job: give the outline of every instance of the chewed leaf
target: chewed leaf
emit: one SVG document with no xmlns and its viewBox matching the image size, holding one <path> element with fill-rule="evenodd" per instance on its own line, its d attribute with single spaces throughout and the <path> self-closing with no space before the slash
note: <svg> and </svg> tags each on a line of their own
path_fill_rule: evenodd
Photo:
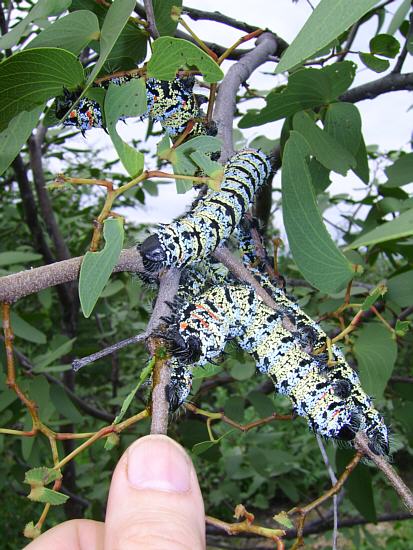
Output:
<svg viewBox="0 0 413 550">
<path fill-rule="evenodd" d="M 104 222 L 103 235 L 105 242 L 103 250 L 96 252 L 92 252 L 88 251 L 85 255 L 80 269 L 79 286 L 79 294 L 82 310 L 85 317 L 89 317 L 118 260 L 122 248 L 124 236 L 123 221 L 118 218 L 109 219 Z"/>
<path fill-rule="evenodd" d="M 27 497 L 31 500 L 37 502 L 47 503 L 51 505 L 62 505 L 68 500 L 69 496 L 53 490 L 43 487 L 34 487 L 31 491 Z"/>
<path fill-rule="evenodd" d="M 28 470 L 25 474 L 24 482 L 34 487 L 41 487 L 50 483 L 54 481 L 62 478 L 61 470 L 56 470 L 51 468 L 43 467 L 39 467 Z"/>
<path fill-rule="evenodd" d="M 156 39 L 152 46 L 153 51 L 152 56 L 147 65 L 148 76 L 163 80 L 174 80 L 177 71 L 185 67 L 195 67 L 203 74 L 204 78 L 207 82 L 216 82 L 222 79 L 224 75 L 222 71 L 215 61 L 206 53 L 196 46 L 186 40 L 166 36 Z"/>
</svg>

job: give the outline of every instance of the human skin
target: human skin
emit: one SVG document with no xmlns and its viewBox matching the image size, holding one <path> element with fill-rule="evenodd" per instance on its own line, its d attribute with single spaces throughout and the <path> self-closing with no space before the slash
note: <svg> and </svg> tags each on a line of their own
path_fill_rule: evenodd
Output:
<svg viewBox="0 0 413 550">
<path fill-rule="evenodd" d="M 109 550 L 205 550 L 205 525 L 203 501 L 196 474 L 192 462 L 182 447 L 170 438 L 162 435 L 150 435 L 135 441 L 123 454 L 117 465 L 112 478 L 109 493 L 105 523 L 83 519 L 67 521 L 49 530 L 25 547 L 26 550 Z"/>
</svg>

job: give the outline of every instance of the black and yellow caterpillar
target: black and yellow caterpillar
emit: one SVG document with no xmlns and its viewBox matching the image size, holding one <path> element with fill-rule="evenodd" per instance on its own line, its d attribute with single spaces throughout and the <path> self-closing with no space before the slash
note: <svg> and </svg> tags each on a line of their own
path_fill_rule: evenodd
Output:
<svg viewBox="0 0 413 550">
<path fill-rule="evenodd" d="M 235 340 L 239 346 L 253 356 L 258 370 L 272 379 L 276 391 L 290 398 L 297 414 L 306 418 L 311 429 L 322 436 L 351 442 L 358 430 L 363 430 L 368 436 L 371 449 L 377 454 L 387 455 L 389 451 L 388 433 L 382 417 L 374 407 L 371 398 L 364 392 L 357 374 L 348 364 L 339 348 L 332 346 L 333 365 L 329 365 L 326 351 L 327 339 L 325 332 L 280 288 L 274 286 L 265 270 L 268 258 L 257 259 L 248 224 L 243 223 L 238 227 L 236 235 L 244 264 L 280 306 L 277 312 L 267 306 L 250 286 L 227 278 L 217 281 L 212 277 L 212 286 L 208 287 L 208 282 L 192 284 L 190 279 L 200 280 L 193 268 L 184 276 L 176 313 L 169 321 L 170 325 L 164 336 L 168 342 L 173 357 L 171 382 L 167 391 L 171 409 L 175 409 L 188 397 L 191 387 L 191 373 L 193 365 L 203 365 L 221 355 L 228 340 Z M 286 315 L 294 329 L 287 330 L 282 321 Z"/>
<path fill-rule="evenodd" d="M 199 200 L 193 210 L 169 225 L 160 226 L 158 230 L 144 241 L 139 247 L 145 269 L 149 271 L 157 271 L 162 267 L 176 266 L 182 267 L 207 257 L 223 242 L 227 240 L 239 224 L 247 209 L 251 206 L 257 191 L 267 180 L 271 172 L 271 167 L 267 157 L 263 152 L 252 149 L 246 149 L 235 154 L 225 166 L 223 179 L 220 191 L 209 190 L 204 197 Z"/>
<path fill-rule="evenodd" d="M 345 360 L 340 350 L 333 345 L 333 366 L 327 365 L 328 355 L 324 353 L 326 338 L 325 332 L 279 289 L 273 288 L 274 298 L 282 307 L 282 313 L 270 309 L 247 284 L 234 284 L 215 286 L 200 295 L 195 301 L 184 303 L 176 314 L 174 322 L 165 335 L 173 355 L 180 365 L 173 377 L 168 393 L 171 404 L 175 408 L 190 391 L 190 369 L 187 365 L 204 365 L 221 354 L 228 340 L 235 339 L 238 345 L 255 359 L 258 370 L 272 379 L 276 391 L 290 398 L 297 414 L 306 418 L 311 429 L 322 436 L 342 440 L 351 441 L 359 430 L 363 430 L 369 439 L 371 449 L 377 454 L 388 454 L 389 448 L 387 429 L 382 418 L 362 388 L 358 376 Z M 285 329 L 281 317 L 286 313 L 295 318 L 298 332 L 304 327 L 310 327 L 313 337 L 313 353 L 305 352 L 298 335 Z"/>
<path fill-rule="evenodd" d="M 200 107 L 205 98 L 194 93 L 193 89 L 196 80 L 192 77 L 178 77 L 172 81 L 163 81 L 152 78 L 146 80 L 147 111 L 141 116 L 142 120 L 149 117 L 156 122 L 160 122 L 164 131 L 172 138 L 180 134 L 186 129 L 188 124 L 192 124 L 190 129 L 191 135 L 211 134 L 215 132 L 213 125 L 209 126 L 205 123 L 205 116 Z M 74 126 L 84 132 L 94 128 L 104 128 L 104 119 L 101 106 L 97 101 L 87 98 L 82 98 L 74 108 L 70 108 L 80 96 L 80 92 L 69 92 L 65 89 L 63 96 L 56 98 L 55 111 L 56 117 L 62 119 L 69 110 L 67 118 L 62 122 L 66 126 Z M 107 88 L 110 83 L 121 85 L 135 77 L 126 75 L 127 76 L 118 76 L 104 81 L 98 86 Z"/>
</svg>

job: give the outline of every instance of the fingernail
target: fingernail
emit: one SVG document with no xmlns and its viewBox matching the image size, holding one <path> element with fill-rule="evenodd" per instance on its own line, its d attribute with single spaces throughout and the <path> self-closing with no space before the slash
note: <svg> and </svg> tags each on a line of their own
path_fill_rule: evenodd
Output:
<svg viewBox="0 0 413 550">
<path fill-rule="evenodd" d="M 148 436 L 140 439 L 128 452 L 128 476 L 129 482 L 134 488 L 142 490 L 143 489 L 183 493 L 189 491 L 190 487 L 190 465 L 188 457 L 183 450 L 174 442 L 163 436 Z"/>
</svg>

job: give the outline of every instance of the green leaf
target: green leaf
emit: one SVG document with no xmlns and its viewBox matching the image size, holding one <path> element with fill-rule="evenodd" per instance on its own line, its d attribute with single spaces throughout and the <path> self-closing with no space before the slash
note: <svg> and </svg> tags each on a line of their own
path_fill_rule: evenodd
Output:
<svg viewBox="0 0 413 550">
<path fill-rule="evenodd" d="M 61 357 L 68 354 L 72 350 L 73 344 L 76 340 L 76 337 L 65 341 L 55 349 L 52 350 L 44 354 L 38 356 L 33 359 L 33 363 L 35 368 L 38 372 L 44 369 L 51 364 Z"/>
<path fill-rule="evenodd" d="M 108 282 L 103 290 L 100 295 L 101 298 L 105 298 L 110 297 L 114 295 L 123 290 L 124 290 L 125 286 L 123 282 L 121 280 L 117 279 L 117 280 Z"/>
<path fill-rule="evenodd" d="M 260 417 L 260 418 L 264 418 L 272 415 L 275 411 L 274 403 L 269 397 L 261 392 L 257 391 L 253 391 L 248 394 L 247 399 L 249 400 Z"/>
<path fill-rule="evenodd" d="M 120 33 L 104 62 L 102 68 L 102 72 L 111 73 L 117 70 L 129 70 L 145 59 L 146 54 L 148 37 L 146 31 L 142 30 L 130 17 Z M 97 16 L 100 26 L 103 26 L 105 18 L 108 13 L 108 8 L 94 0 L 73 0 L 70 9 L 71 11 L 80 10 L 88 10 L 92 12 Z M 89 44 L 92 49 L 98 53 L 101 51 L 101 45 L 99 41 L 93 41 Z"/>
<path fill-rule="evenodd" d="M 333 170 L 343 175 L 345 175 L 350 168 L 356 166 L 356 161 L 352 154 L 337 141 L 326 131 L 321 129 L 312 119 L 309 114 L 302 111 L 294 115 L 293 122 L 293 128 L 302 135 L 310 146 L 311 152 L 318 161 L 329 170 Z"/>
<path fill-rule="evenodd" d="M 375 54 L 390 58 L 395 58 L 399 52 L 400 48 L 400 43 L 394 37 L 389 34 L 378 34 L 370 40 L 370 53 Z"/>
<path fill-rule="evenodd" d="M 395 276 L 388 280 L 388 299 L 393 301 L 397 303 L 400 307 L 406 307 L 410 306 L 413 302 L 413 269 L 404 273 Z"/>
<path fill-rule="evenodd" d="M 224 405 L 224 414 L 229 418 L 237 422 L 242 422 L 244 418 L 245 400 L 243 397 L 237 396 L 232 396 L 227 399 Z"/>
<path fill-rule="evenodd" d="M 324 192 L 328 188 L 331 183 L 330 177 L 329 176 L 331 171 L 326 168 L 313 157 L 310 161 L 308 166 L 316 195 Z"/>
<path fill-rule="evenodd" d="M 18 337 L 30 342 L 38 344 L 45 344 L 47 340 L 46 335 L 35 327 L 26 321 L 16 313 L 13 310 L 11 313 L 11 325 L 13 329 L 14 334 Z"/>
<path fill-rule="evenodd" d="M 387 292 L 387 287 L 384 285 L 380 285 L 374 289 L 370 292 L 368 296 L 363 302 L 360 308 L 364 311 L 368 311 L 375 303 L 375 302 Z"/>
<path fill-rule="evenodd" d="M 360 327 L 356 333 L 357 339 L 354 346 L 354 352 L 359 368 L 359 372 L 360 380 L 364 390 L 369 394 L 376 398 L 381 398 L 388 381 L 393 371 L 394 365 L 397 355 L 397 345 L 390 331 L 381 323 L 375 322 L 371 322 Z"/>
<path fill-rule="evenodd" d="M 196 151 L 190 155 L 191 158 L 196 164 L 202 170 L 209 176 L 215 178 L 222 178 L 224 171 L 223 167 L 220 163 L 211 160 L 208 156 L 203 153 L 199 151 Z"/>
<path fill-rule="evenodd" d="M 194 175 L 198 169 L 197 165 L 190 158 L 191 154 L 196 151 L 206 153 L 212 153 L 220 150 L 221 146 L 221 142 L 217 138 L 209 136 L 198 136 L 182 144 L 175 149 L 166 148 L 166 144 L 170 142 L 164 138 L 159 144 L 158 151 L 158 156 L 162 159 L 168 160 L 172 163 L 175 174 L 186 175 Z M 187 180 L 176 179 L 177 193 L 183 193 L 192 188 L 193 183 Z"/>
<path fill-rule="evenodd" d="M 173 80 L 178 70 L 186 67 L 191 68 L 195 67 L 203 74 L 205 81 L 211 83 L 216 82 L 222 79 L 224 75 L 221 69 L 211 57 L 198 47 L 186 40 L 182 39 L 164 36 L 159 38 L 152 43 L 152 56 L 147 65 L 148 76 L 163 80 Z"/>
<path fill-rule="evenodd" d="M 381 59 L 372 54 L 364 53 L 359 53 L 359 57 L 365 66 L 369 68 L 375 72 L 380 73 L 385 71 L 389 68 L 390 64 L 388 60 Z"/>
<path fill-rule="evenodd" d="M 377 518 L 370 470 L 366 465 L 359 463 L 355 469 L 351 473 L 345 485 L 346 489 L 346 493 L 352 503 L 361 514 L 365 518 L 370 522 L 376 522 Z M 354 456 L 354 452 L 344 449 L 337 448 L 336 455 L 337 472 L 341 474 L 346 466 Z"/>
<path fill-rule="evenodd" d="M 152 0 L 157 30 L 161 36 L 167 35 L 174 36 L 178 23 L 176 15 L 182 6 L 182 0 Z"/>
<path fill-rule="evenodd" d="M 12 119 L 6 128 L 0 134 L 0 176 L 9 167 L 20 151 L 23 145 L 29 137 L 34 127 L 38 124 L 40 116 L 44 106 L 36 107 L 28 112 L 22 112 Z"/>
<path fill-rule="evenodd" d="M 397 31 L 409 12 L 411 5 L 411 0 L 404 0 L 399 6 L 392 18 L 390 22 L 389 26 L 386 33 L 393 35 Z"/>
<path fill-rule="evenodd" d="M 61 94 L 64 87 L 70 90 L 74 90 L 82 84 L 84 79 L 84 74 L 82 65 L 72 53 L 61 49 L 53 48 L 37 48 L 22 51 L 4 60 L 0 65 L 0 130 L 6 128 L 9 123 L 15 116 L 24 111 L 31 111 L 37 106 L 44 105 L 47 100 Z"/>
<path fill-rule="evenodd" d="M 42 255 L 37 253 L 22 251 L 16 250 L 18 251 L 9 251 L 0 253 L 0 266 L 4 266 L 23 263 L 24 264 L 30 264 L 41 259 Z"/>
<path fill-rule="evenodd" d="M 367 152 L 363 136 L 362 134 L 360 142 L 359 147 L 355 155 L 356 162 L 356 166 L 353 168 L 353 172 L 365 183 L 369 183 L 370 176 Z"/>
<path fill-rule="evenodd" d="M 56 411 L 72 423 L 81 423 L 84 417 L 82 415 L 73 403 L 64 389 L 60 386 L 56 384 L 52 384 L 50 387 L 50 398 L 55 407 Z"/>
<path fill-rule="evenodd" d="M 103 230 L 103 236 L 105 243 L 103 250 L 96 252 L 92 252 L 88 251 L 85 255 L 81 265 L 79 281 L 79 295 L 82 311 L 85 317 L 89 317 L 119 258 L 122 248 L 124 236 L 123 221 L 119 218 L 105 219 Z"/>
<path fill-rule="evenodd" d="M 355 76 L 356 65 L 349 61 L 335 63 L 320 69 L 308 68 L 299 70 L 290 76 L 287 86 L 277 88 L 268 94 L 266 98 L 266 106 L 259 112 L 249 112 L 242 118 L 238 124 L 240 128 L 246 128 L 263 124 L 290 116 L 302 110 L 317 107 L 331 102 L 349 88 Z"/>
<path fill-rule="evenodd" d="M 361 131 L 361 116 L 356 106 L 350 103 L 340 102 L 329 104 L 326 110 L 326 114 L 324 120 L 324 130 L 336 140 L 341 145 L 355 157 L 359 149 L 362 136 Z"/>
<path fill-rule="evenodd" d="M 275 73 L 278 73 L 289 70 L 309 58 L 328 45 L 362 17 L 377 3 L 377 0 L 321 0 L 310 16 L 297 36 L 282 56 Z"/>
<path fill-rule="evenodd" d="M 24 483 L 31 485 L 33 487 L 42 487 L 46 485 L 62 478 L 62 474 L 60 470 L 56 470 L 52 468 L 43 467 L 39 467 L 28 470 L 25 474 Z"/>
<path fill-rule="evenodd" d="M 25 538 L 34 539 L 41 535 L 41 530 L 39 527 L 35 527 L 34 522 L 32 521 L 28 523 L 25 526 L 23 533 Z"/>
<path fill-rule="evenodd" d="M 346 247 L 345 250 L 357 248 L 361 246 L 368 246 L 387 241 L 401 238 L 413 235 L 413 209 L 403 212 L 400 216 L 393 220 L 386 222 L 372 230 L 364 234 Z"/>
<path fill-rule="evenodd" d="M 405 336 L 410 329 L 411 325 L 412 324 L 408 321 L 403 321 L 397 320 L 396 323 L 395 327 L 395 331 L 397 336 L 401 337 Z"/>
<path fill-rule="evenodd" d="M 219 365 L 208 364 L 204 366 L 199 366 L 193 367 L 192 372 L 192 379 L 194 380 L 208 378 L 214 376 L 223 370 L 223 366 Z"/>
<path fill-rule="evenodd" d="M 286 512 L 283 511 L 273 516 L 273 519 L 278 523 L 284 527 L 288 529 L 291 529 L 295 526 L 289 517 Z"/>
<path fill-rule="evenodd" d="M 133 79 L 128 82 L 119 86 L 111 83 L 106 94 L 104 107 L 106 123 L 109 134 L 121 161 L 128 173 L 133 178 L 141 174 L 144 164 L 144 155 L 135 148 L 131 146 L 122 140 L 116 130 L 116 124 L 121 117 L 136 117 L 146 112 L 147 108 L 146 91 L 146 87 L 144 79 Z"/>
<path fill-rule="evenodd" d="M 255 366 L 253 362 L 242 363 L 237 361 L 231 369 L 230 373 L 233 378 L 240 381 L 250 379 L 255 373 Z"/>
<path fill-rule="evenodd" d="M 58 15 L 64 11 L 70 6 L 71 0 L 38 0 L 29 12 L 25 18 L 6 34 L 0 38 L 0 49 L 7 49 L 17 44 L 21 37 L 27 32 L 29 32 L 30 24 L 39 19 L 48 19 L 46 17 Z"/>
<path fill-rule="evenodd" d="M 153 369 L 155 365 L 155 358 L 152 358 L 144 369 L 142 369 L 139 379 L 135 387 L 131 391 L 125 399 L 122 405 L 119 413 L 114 420 L 113 424 L 118 424 L 122 419 L 126 413 L 137 391 L 140 387 L 150 376 Z"/>
<path fill-rule="evenodd" d="M 192 453 L 197 456 L 201 455 L 213 446 L 217 444 L 217 442 L 209 441 L 202 441 L 204 442 L 196 443 L 192 448 Z"/>
<path fill-rule="evenodd" d="M 120 442 L 120 438 L 118 434 L 116 433 L 111 433 L 107 438 L 104 446 L 105 450 L 109 451 L 113 449 L 114 447 L 118 446 Z"/>
<path fill-rule="evenodd" d="M 135 6 L 135 0 L 114 0 L 107 12 L 101 30 L 99 45 L 99 49 L 100 53 L 99 58 L 92 70 L 87 81 L 86 87 L 91 85 L 103 67 L 106 61 L 128 20 Z"/>
<path fill-rule="evenodd" d="M 308 281 L 323 292 L 333 293 L 343 289 L 353 275 L 351 265 L 332 240 L 323 223 L 315 198 L 309 170 L 306 161 L 306 157 L 309 152 L 309 146 L 303 137 L 296 131 L 292 131 L 284 149 L 282 174 L 283 216 L 290 247 L 295 261 L 300 270 Z"/>
<path fill-rule="evenodd" d="M 52 47 L 61 48 L 71 52 L 77 56 L 82 50 L 91 40 L 99 37 L 100 30 L 98 20 L 95 14 L 86 10 L 81 10 L 69 14 L 53 23 L 39 34 L 27 45 L 25 49 L 29 49 L 41 47 Z"/>
<path fill-rule="evenodd" d="M 397 187 L 405 185 L 409 183 L 413 182 L 413 153 L 404 154 L 399 158 L 390 166 L 388 166 L 385 170 L 388 180 L 385 184 L 386 187 Z"/>
<path fill-rule="evenodd" d="M 65 503 L 69 498 L 69 496 L 58 492 L 48 488 L 42 487 L 33 488 L 27 497 L 28 498 L 33 501 L 38 502 L 47 503 L 51 505 L 61 505 Z"/>
<path fill-rule="evenodd" d="M 211 160 L 204 152 L 196 151 L 190 155 L 191 159 L 198 165 L 200 169 L 204 172 L 211 178 L 207 182 L 208 186 L 215 191 L 219 191 L 223 177 L 224 173 L 224 167 L 219 163 Z"/>
</svg>

